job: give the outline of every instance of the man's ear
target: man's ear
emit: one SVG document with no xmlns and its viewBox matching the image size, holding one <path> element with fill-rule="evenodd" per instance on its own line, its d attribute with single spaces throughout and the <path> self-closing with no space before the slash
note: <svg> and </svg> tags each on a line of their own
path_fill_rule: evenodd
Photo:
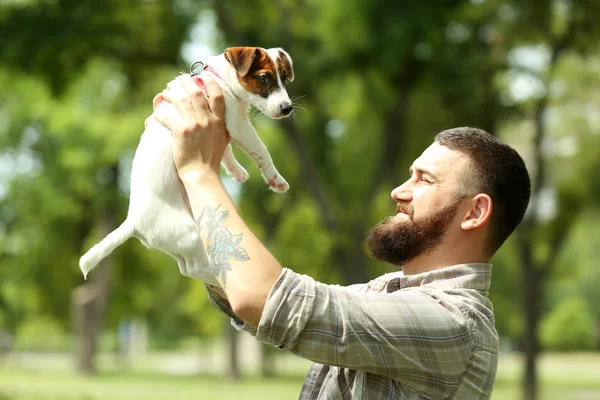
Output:
<svg viewBox="0 0 600 400">
<path fill-rule="evenodd" d="M 464 230 L 471 230 L 482 226 L 491 218 L 493 207 L 493 203 L 491 198 L 489 195 L 481 193 L 472 198 L 469 203 L 470 207 L 461 223 L 461 228 Z"/>
<path fill-rule="evenodd" d="M 225 50 L 224 55 L 225 59 L 235 68 L 237 72 L 240 77 L 245 77 L 250 70 L 256 58 L 259 53 L 260 49 L 256 47 L 230 47 Z"/>
</svg>

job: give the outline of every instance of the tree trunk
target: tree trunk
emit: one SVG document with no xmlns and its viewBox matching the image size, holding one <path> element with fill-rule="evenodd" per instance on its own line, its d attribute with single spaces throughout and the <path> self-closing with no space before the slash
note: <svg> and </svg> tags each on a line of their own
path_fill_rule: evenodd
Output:
<svg viewBox="0 0 600 400">
<path fill-rule="evenodd" d="M 541 290 L 543 283 L 543 277 L 531 262 L 531 260 L 526 261 L 522 259 L 523 300 L 523 304 L 525 320 L 525 325 L 522 338 L 523 350 L 525 358 L 524 372 L 522 384 L 524 400 L 535 400 L 537 397 L 537 359 L 539 352 L 539 345 L 537 331 L 540 315 L 540 302 Z"/>
<path fill-rule="evenodd" d="M 90 375 L 95 372 L 94 359 L 97 349 L 97 341 L 101 331 L 106 309 L 112 260 L 107 256 L 90 275 L 89 281 L 74 289 L 71 299 L 71 308 L 76 343 L 75 356 L 76 371 L 81 374 Z M 107 236 L 115 227 L 110 206 L 106 211 L 101 220 L 102 234 Z"/>
<path fill-rule="evenodd" d="M 229 354 L 229 375 L 232 380 L 238 380 L 241 376 L 240 372 L 239 363 L 239 349 L 238 332 L 231 324 L 227 318 L 227 323 L 228 327 L 227 330 L 228 334 Z"/>
<path fill-rule="evenodd" d="M 341 272 L 343 283 L 347 285 L 359 283 L 365 283 L 369 280 L 368 265 L 368 259 L 364 249 L 365 234 L 367 229 L 364 221 L 357 221 L 350 234 L 351 244 L 341 243 L 337 244 L 333 251 L 333 262 L 336 268 Z"/>
<path fill-rule="evenodd" d="M 535 127 L 533 142 L 533 157 L 535 165 L 535 175 L 532 180 L 530 215 L 525 217 L 519 229 L 518 245 L 522 275 L 523 301 L 525 324 L 525 329 L 522 336 L 523 351 L 525 356 L 525 365 L 522 385 L 524 400 L 537 400 L 537 357 L 540 351 L 537 330 L 540 318 L 540 303 L 545 279 L 552 267 L 566 238 L 567 229 L 563 228 L 551 242 L 550 251 L 545 260 L 538 261 L 534 258 L 533 251 L 534 244 L 533 235 L 540 227 L 540 222 L 537 217 L 541 192 L 547 185 L 547 166 L 542 150 L 543 141 L 547 135 L 547 128 L 545 115 L 548 109 L 549 97 L 548 93 L 539 99 L 535 107 L 534 117 Z M 572 17 L 563 35 L 554 42 L 545 86 L 549 87 L 552 81 L 553 71 L 562 52 L 568 45 L 573 37 L 575 25 Z"/>
<path fill-rule="evenodd" d="M 275 376 L 273 355 L 270 346 L 264 344 L 260 346 L 261 352 L 261 372 L 262 376 L 266 378 L 270 378 Z"/>
<path fill-rule="evenodd" d="M 109 291 L 109 284 L 113 261 L 111 256 L 101 261 L 94 271 L 90 272 L 88 281 L 73 290 L 71 298 L 71 315 L 75 337 L 75 359 L 76 371 L 81 374 L 90 375 L 95 372 L 94 358 L 97 350 L 97 341 L 102 329 L 102 324 L 105 316 Z M 115 209 L 113 201 L 118 198 L 118 166 L 114 165 L 110 167 L 112 174 L 112 180 L 105 189 L 110 192 L 106 199 L 104 208 L 100 216 L 99 225 L 101 237 L 104 237 L 113 231 L 117 226 L 115 222 Z"/>
</svg>

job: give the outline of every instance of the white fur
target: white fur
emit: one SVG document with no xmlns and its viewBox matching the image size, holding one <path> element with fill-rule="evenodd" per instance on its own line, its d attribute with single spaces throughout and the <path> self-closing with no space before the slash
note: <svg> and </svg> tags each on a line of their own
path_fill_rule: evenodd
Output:
<svg viewBox="0 0 600 400">
<path fill-rule="evenodd" d="M 173 140 L 171 132 L 152 118 L 142 135 L 134 157 L 132 168 L 130 201 L 127 218 L 121 225 L 81 257 L 79 265 L 85 277 L 96 265 L 130 237 L 135 236 L 147 247 L 160 250 L 176 258 L 181 274 L 218 286 L 218 282 L 209 267 L 210 262 L 200 237 L 200 230 L 192 215 L 185 190 L 179 178 L 173 162 L 172 149 Z M 292 103 L 281 81 L 278 76 L 279 89 L 266 99 L 245 90 L 239 83 L 236 71 L 222 54 L 205 60 L 218 74 L 217 80 L 223 92 L 226 108 L 225 120 L 229 132 L 234 142 L 257 163 L 266 182 L 278 193 L 288 189 L 288 184 L 275 167 L 268 151 L 248 119 L 248 109 L 250 104 L 272 118 L 282 118 L 281 107 Z M 248 172 L 236 161 L 230 145 L 226 149 L 222 163 L 229 175 L 240 183 L 248 179 Z M 267 49 L 268 54 L 275 60 L 281 51 L 288 57 L 291 64 L 291 57 L 281 49 Z M 169 112 L 179 115 L 172 104 L 164 102 L 159 107 L 168 108 Z M 179 86 L 176 78 L 169 85 Z"/>
</svg>

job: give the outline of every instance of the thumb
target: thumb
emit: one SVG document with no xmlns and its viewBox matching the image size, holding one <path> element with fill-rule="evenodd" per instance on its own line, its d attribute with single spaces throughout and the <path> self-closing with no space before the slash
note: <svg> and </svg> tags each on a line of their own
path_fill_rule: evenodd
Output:
<svg viewBox="0 0 600 400">
<path fill-rule="evenodd" d="M 162 92 L 161 92 L 154 97 L 153 102 L 153 108 L 155 111 L 157 107 L 161 104 L 164 99 Z"/>
</svg>

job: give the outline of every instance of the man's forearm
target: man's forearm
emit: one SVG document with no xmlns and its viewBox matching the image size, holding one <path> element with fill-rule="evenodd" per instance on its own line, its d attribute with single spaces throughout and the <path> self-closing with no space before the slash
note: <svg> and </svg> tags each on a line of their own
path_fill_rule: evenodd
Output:
<svg viewBox="0 0 600 400">
<path fill-rule="evenodd" d="M 282 267 L 246 225 L 240 216 L 232 201 L 220 182 L 218 175 L 208 172 L 189 175 L 182 178 L 188 195 L 193 214 L 200 227 L 202 239 L 210 261 L 210 267 L 217 278 L 232 307 L 234 313 L 249 324 L 258 326 L 268 294 L 281 273 Z"/>
<path fill-rule="evenodd" d="M 227 298 L 226 295 L 220 288 L 206 284 L 205 285 L 208 294 L 210 303 L 216 308 L 235 321 L 238 325 L 242 325 L 243 321 L 234 313 L 230 303 Z"/>
</svg>

